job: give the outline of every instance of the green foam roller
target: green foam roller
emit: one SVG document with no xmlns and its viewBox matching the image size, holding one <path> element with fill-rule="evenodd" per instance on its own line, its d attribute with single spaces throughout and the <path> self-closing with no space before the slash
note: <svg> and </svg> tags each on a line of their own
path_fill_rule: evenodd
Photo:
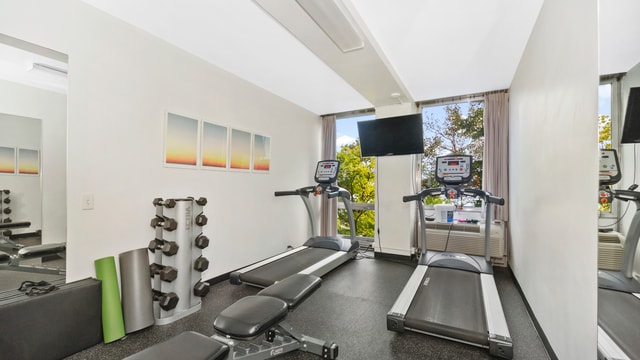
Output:
<svg viewBox="0 0 640 360">
<path fill-rule="evenodd" d="M 114 256 L 95 260 L 96 278 L 102 281 L 102 317 L 103 337 L 104 343 L 109 343 L 119 339 L 125 336 L 125 331 L 122 308 L 120 298 L 119 288 Z"/>
</svg>

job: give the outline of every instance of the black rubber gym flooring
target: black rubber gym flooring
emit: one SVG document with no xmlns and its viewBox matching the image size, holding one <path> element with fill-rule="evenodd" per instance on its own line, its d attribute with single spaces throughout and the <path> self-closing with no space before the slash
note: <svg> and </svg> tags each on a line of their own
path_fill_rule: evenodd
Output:
<svg viewBox="0 0 640 360">
<path fill-rule="evenodd" d="M 386 315 L 414 269 L 409 264 L 372 258 L 372 252 L 358 260 L 350 261 L 324 277 L 322 286 L 293 312 L 289 314 L 287 321 L 302 333 L 325 340 L 336 342 L 340 346 L 338 359 L 351 360 L 388 359 L 408 360 L 417 359 L 491 359 L 488 350 L 412 332 L 400 334 L 386 330 Z M 237 286 L 226 281 L 213 285 L 203 303 L 202 309 L 196 313 L 170 324 L 151 327 L 129 335 L 124 339 L 108 344 L 100 344 L 71 356 L 66 359 L 119 359 L 188 330 L 196 331 L 209 336 L 213 334 L 212 320 L 226 307 L 242 297 L 257 293 L 259 289 L 243 285 Z M 507 268 L 496 268 L 496 282 L 503 304 L 514 346 L 514 359 L 549 359 L 541 340 L 533 325 L 518 291 Z M 280 359 L 321 359 L 317 356 L 297 351 L 277 357 Z"/>
</svg>

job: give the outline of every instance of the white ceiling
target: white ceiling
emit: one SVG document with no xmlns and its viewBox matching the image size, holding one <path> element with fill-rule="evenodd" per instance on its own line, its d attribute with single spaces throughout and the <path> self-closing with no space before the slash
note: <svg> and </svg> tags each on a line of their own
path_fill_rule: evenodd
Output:
<svg viewBox="0 0 640 360">
<path fill-rule="evenodd" d="M 459 0 L 453 1 L 431 0 L 342 0 L 342 4 L 364 35 L 365 48 L 342 54 L 293 0 L 82 0 L 99 9 L 125 21 L 250 82 L 317 114 L 335 113 L 387 105 L 403 101 L 428 100 L 507 88 L 510 84 L 544 0 Z M 640 10 L 640 0 L 599 0 L 600 75 L 625 72 L 640 61 L 640 22 L 635 19 Z"/>
</svg>

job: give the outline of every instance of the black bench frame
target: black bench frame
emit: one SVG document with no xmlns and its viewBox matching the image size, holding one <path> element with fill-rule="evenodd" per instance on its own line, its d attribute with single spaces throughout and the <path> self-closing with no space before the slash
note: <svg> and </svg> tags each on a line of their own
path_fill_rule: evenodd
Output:
<svg viewBox="0 0 640 360">
<path fill-rule="evenodd" d="M 6 270 L 45 274 L 62 275 L 66 275 L 66 270 L 64 269 L 33 265 L 21 265 L 21 262 L 28 259 L 41 258 L 48 255 L 56 255 L 64 259 L 66 252 L 66 243 L 54 243 L 30 246 L 21 248 L 15 256 L 0 250 L 0 270 Z"/>
<path fill-rule="evenodd" d="M 161 355 L 167 358 L 180 358 L 222 360 L 264 360 L 296 350 L 313 353 L 325 359 L 336 359 L 338 355 L 338 346 L 334 343 L 304 335 L 285 322 L 286 313 L 294 309 L 320 286 L 321 279 L 315 275 L 295 274 L 264 289 L 256 295 L 243 298 L 223 310 L 214 322 L 215 334 L 209 338 L 194 332 L 184 332 L 162 343 L 153 346 L 126 358 L 126 360 L 155 360 Z M 264 334 L 265 338 L 262 342 L 251 341 Z M 261 321 L 255 321 L 256 317 L 262 317 Z"/>
</svg>

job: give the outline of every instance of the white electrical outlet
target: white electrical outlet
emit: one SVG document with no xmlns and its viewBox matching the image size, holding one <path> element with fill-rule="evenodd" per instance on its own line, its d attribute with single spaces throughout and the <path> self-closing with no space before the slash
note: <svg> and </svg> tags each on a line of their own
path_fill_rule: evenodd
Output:
<svg viewBox="0 0 640 360">
<path fill-rule="evenodd" d="M 91 193 L 86 193 L 82 195 L 82 209 L 85 210 L 93 210 L 94 208 L 94 195 Z"/>
</svg>

